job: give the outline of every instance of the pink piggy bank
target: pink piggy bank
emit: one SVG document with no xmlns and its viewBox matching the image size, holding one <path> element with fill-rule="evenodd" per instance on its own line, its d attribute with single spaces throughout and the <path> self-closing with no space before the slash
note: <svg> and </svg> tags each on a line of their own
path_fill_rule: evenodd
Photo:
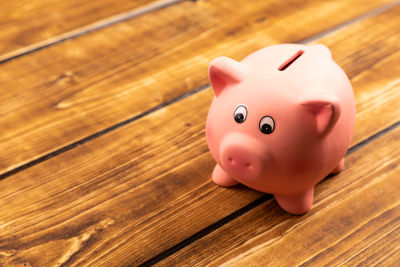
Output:
<svg viewBox="0 0 400 267">
<path fill-rule="evenodd" d="M 345 154 L 352 137 L 355 121 L 355 100 L 349 79 L 340 67 L 333 61 L 329 49 L 321 44 L 308 46 L 293 44 L 282 44 L 268 47 L 257 51 L 239 62 L 226 57 L 220 57 L 212 61 L 209 66 L 209 79 L 215 95 L 209 110 L 206 126 L 206 136 L 210 151 L 217 163 L 212 174 L 212 180 L 217 184 L 223 186 L 231 186 L 241 183 L 251 188 L 274 195 L 279 205 L 289 213 L 302 214 L 308 211 L 312 205 L 315 185 L 330 173 L 336 173 L 343 169 Z"/>
</svg>

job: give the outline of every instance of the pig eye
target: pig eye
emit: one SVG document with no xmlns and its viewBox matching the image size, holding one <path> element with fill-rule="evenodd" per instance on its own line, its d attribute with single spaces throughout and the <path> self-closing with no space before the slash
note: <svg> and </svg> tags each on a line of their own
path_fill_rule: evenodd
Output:
<svg viewBox="0 0 400 267">
<path fill-rule="evenodd" d="M 260 120 L 259 127 L 260 131 L 265 134 L 271 134 L 274 130 L 275 124 L 273 118 L 269 116 L 265 116 Z"/>
<path fill-rule="evenodd" d="M 242 123 L 246 120 L 247 116 L 247 109 L 245 105 L 241 104 L 236 107 L 234 113 L 234 118 L 237 123 Z"/>
</svg>

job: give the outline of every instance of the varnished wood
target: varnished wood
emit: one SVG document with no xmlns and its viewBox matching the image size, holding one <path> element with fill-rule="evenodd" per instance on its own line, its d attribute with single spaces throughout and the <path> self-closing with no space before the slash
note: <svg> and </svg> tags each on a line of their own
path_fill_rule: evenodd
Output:
<svg viewBox="0 0 400 267">
<path fill-rule="evenodd" d="M 137 265 L 166 250 L 259 198 L 263 195 L 242 186 L 228 189 L 211 184 L 209 176 L 214 163 L 208 152 L 204 137 L 204 120 L 212 94 L 209 88 L 143 117 L 81 145 L 0 181 L 0 265 L 45 265 L 103 266 Z M 299 264 L 318 266 L 327 263 L 397 264 L 399 197 L 394 195 L 399 191 L 399 149 L 400 127 L 396 127 L 348 156 L 344 172 L 321 183 L 316 189 L 316 204 L 310 213 L 302 217 L 292 216 L 282 211 L 271 199 L 224 225 L 211 226 L 212 232 L 200 239 L 192 237 L 193 244 L 179 246 L 177 252 L 159 263 L 168 266 L 179 264 L 195 265 L 232 263 L 249 265 L 274 263 L 278 265 Z M 400 58 L 398 50 L 398 8 L 355 24 L 319 40 L 330 46 L 337 60 L 351 76 L 356 91 L 358 114 L 354 145 L 397 121 L 400 116 L 398 88 L 399 67 L 392 67 Z M 54 126 L 60 119 L 44 108 L 42 131 L 60 129 L 59 137 L 64 139 L 62 128 L 73 124 L 92 125 L 85 133 L 95 133 L 99 130 L 94 124 L 101 116 L 89 110 L 103 101 L 89 95 L 104 92 L 99 89 L 83 95 L 85 100 L 68 96 L 66 101 L 55 101 L 52 105 L 71 102 L 80 108 L 62 114 L 67 122 Z M 44 94 L 32 99 L 25 96 L 30 106 L 46 97 L 51 104 L 54 91 L 45 86 L 32 86 L 30 97 L 35 97 L 36 91 Z M 14 136 L 28 135 L 38 124 L 27 108 L 21 122 L 28 122 L 32 125 Z M 15 105 L 20 96 L 7 91 L 10 105 Z M 55 48 L 46 48 L 41 54 L 41 58 L 53 55 Z M 122 117 L 110 115 L 107 120 L 114 123 Z M 116 101 L 104 106 L 115 112 Z M 58 88 L 68 92 L 72 82 Z M 193 73 L 203 67 L 193 64 Z M 121 84 L 129 76 L 119 76 Z M 31 143 L 25 142 L 23 147 L 30 149 Z M 183 66 L 173 61 L 170 67 Z M 155 88 L 153 92 L 164 87 L 162 83 Z M 255 32 L 247 34 L 258 40 Z M 155 72 L 145 77 L 159 77 Z M 19 79 L 29 85 L 33 75 L 26 81 Z M 44 70 L 49 72 L 50 64 Z M 95 120 L 88 124 L 85 120 Z M 143 87 L 143 100 L 146 94 Z M 89 76 L 80 76 L 84 80 Z"/>
<path fill-rule="evenodd" d="M 77 0 L 60 1 L 54 0 L 41 0 L 37 1 L 23 0 L 17 1 L 0 1 L 0 62 L 9 58 L 17 56 L 39 48 L 59 41 L 111 23 L 132 16 L 135 12 L 139 14 L 158 5 L 162 6 L 172 1 L 160 0 L 162 1 L 148 0 L 122 1 L 101 0 L 84 2 Z"/>
<path fill-rule="evenodd" d="M 211 90 L 207 89 L 159 110 L 116 130 L 0 181 L 0 207 L 0 263 L 14 264 L 23 263 L 34 265 L 57 264 L 82 265 L 106 265 L 139 264 L 162 252 L 190 236 L 260 197 L 262 193 L 240 186 L 230 189 L 222 188 L 212 184 L 209 177 L 214 163 L 208 151 L 204 136 L 204 121 L 212 95 Z M 196 260 L 201 263 L 207 261 L 224 262 L 247 252 L 253 247 L 283 238 L 299 227 L 306 231 L 307 222 L 315 222 L 322 218 L 326 222 L 331 207 L 335 217 L 342 216 L 338 210 L 345 210 L 346 204 L 353 204 L 352 209 L 342 215 L 348 215 L 365 195 L 373 198 L 373 185 L 378 184 L 380 189 L 385 190 L 386 181 L 395 189 L 398 183 L 393 183 L 393 175 L 398 173 L 398 148 L 399 128 L 347 157 L 347 169 L 341 174 L 325 181 L 317 187 L 316 204 L 311 212 L 303 217 L 292 216 L 284 212 L 271 200 L 241 216 L 223 227 L 181 250 L 168 260 L 180 262 Z M 382 130 L 389 121 L 398 119 L 400 109 L 393 107 L 394 111 L 387 114 L 378 107 L 389 103 L 396 104 L 386 92 L 397 76 L 381 80 L 380 86 L 369 83 L 385 97 L 378 99 L 372 96 L 376 94 L 367 85 L 368 76 L 362 75 L 372 67 L 385 69 L 399 58 L 399 53 L 388 56 L 382 50 L 382 58 L 365 56 L 358 64 L 348 65 L 348 72 L 353 67 L 360 71 L 353 79 L 365 86 L 355 87 L 358 97 L 359 115 L 356 122 L 366 121 L 376 112 L 383 117 L 389 117 L 368 124 L 358 139 L 363 140 L 378 130 Z M 385 197 L 376 211 L 370 207 L 373 203 L 371 199 L 366 198 L 369 209 L 354 217 L 355 223 L 349 224 L 347 229 L 354 229 L 365 214 L 372 218 L 374 214 L 389 208 Z M 359 24 L 375 25 L 377 34 L 382 34 L 378 29 L 382 27 L 389 31 L 398 28 L 395 19 L 389 20 L 396 10 L 380 15 L 387 17 L 392 25 L 385 25 L 369 22 L 380 18 L 374 17 Z M 346 43 L 346 39 L 339 39 L 331 44 L 334 55 L 336 47 L 347 46 L 349 56 L 357 55 L 358 48 L 356 44 Z M 374 37 L 363 41 L 364 31 L 353 31 L 358 24 L 347 29 L 358 35 L 360 44 L 374 46 Z M 313 251 L 319 251 L 317 242 L 315 248 L 298 260 L 308 260 Z M 204 246 L 199 246 L 204 239 L 216 237 Z M 332 238 L 341 238 L 345 230 Z M 295 242 L 298 235 L 290 235 Z M 325 227 L 322 223 L 313 227 Z M 255 258 L 259 254 L 248 254 Z M 183 254 L 189 250 L 193 254 Z M 385 191 L 389 197 L 391 191 Z M 246 257 L 238 259 L 245 261 Z"/>
<path fill-rule="evenodd" d="M 0 65 L 0 130 L 0 173 L 4 173 L 108 128 L 125 121 L 207 83 L 206 65 L 214 56 L 225 55 L 239 59 L 251 52 L 266 45 L 283 42 L 297 42 L 305 39 L 373 9 L 391 2 L 386 0 L 374 1 L 301 1 L 287 3 L 283 1 L 252 1 L 251 5 L 244 1 L 216 1 L 183 2 L 82 36 L 47 48 Z M 390 37 L 397 32 L 397 28 L 389 28 L 381 35 Z"/>
</svg>

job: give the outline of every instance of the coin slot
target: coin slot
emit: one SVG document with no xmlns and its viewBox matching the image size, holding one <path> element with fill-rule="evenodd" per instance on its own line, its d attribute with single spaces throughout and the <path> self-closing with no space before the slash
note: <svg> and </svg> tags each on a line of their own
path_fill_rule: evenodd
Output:
<svg viewBox="0 0 400 267">
<path fill-rule="evenodd" d="M 304 54 L 304 51 L 302 50 L 300 50 L 296 53 L 282 64 L 278 69 L 279 71 L 283 71 L 287 68 L 294 62 L 302 55 Z"/>
</svg>

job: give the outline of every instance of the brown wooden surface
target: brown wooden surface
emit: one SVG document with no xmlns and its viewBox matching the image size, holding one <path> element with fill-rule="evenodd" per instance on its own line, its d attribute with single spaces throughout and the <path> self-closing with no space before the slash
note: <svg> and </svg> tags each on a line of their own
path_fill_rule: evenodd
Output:
<svg viewBox="0 0 400 267">
<path fill-rule="evenodd" d="M 49 44 L 55 43 L 61 39 L 70 37 L 93 28 L 98 27 L 104 22 L 110 23 L 114 20 L 120 20 L 133 15 L 135 12 L 144 12 L 151 7 L 171 2 L 178 2 L 163 0 L 159 1 L 153 0 L 118 1 L 106 0 L 87 1 L 73 0 L 64 1 L 50 0 L 41 0 L 37 1 L 25 0 L 19 0 L 17 1 L 0 1 L 0 61 L 15 56 L 22 54 Z M 110 16 L 114 16 L 111 20 Z"/>
<path fill-rule="evenodd" d="M 140 16 L 47 48 L 0 65 L 0 117 L 0 129 L 8 129 L 0 133 L 0 174 L 10 170 L 120 123 L 193 90 L 207 84 L 206 66 L 211 59 L 220 55 L 230 56 L 239 59 L 251 52 L 268 45 L 283 42 L 296 42 L 306 39 L 390 2 L 385 0 L 367 2 L 363 1 L 311 1 L 297 0 L 293 2 L 256 0 L 250 5 L 245 1 L 216 1 L 184 2 Z"/>
<path fill-rule="evenodd" d="M 157 263 L 162 266 L 219 264 L 247 266 L 271 265 L 278 266 L 338 264 L 352 265 L 399 265 L 400 179 L 400 64 L 400 7 L 386 6 L 387 11 L 380 9 L 339 29 L 331 28 L 389 2 L 341 1 L 324 2 L 302 1 L 287 6 L 279 2 L 256 1 L 251 5 L 238 1 L 200 1 L 180 3 L 41 50 L 0 65 L 1 91 L 4 96 L 0 117 L 0 166 L 3 171 L 10 170 L 79 139 L 91 135 L 161 104 L 165 105 L 105 133 L 101 133 L 73 146 L 28 165 L 23 170 L 11 172 L 0 183 L 0 266 L 47 266 L 72 265 L 113 266 Z M 331 29 L 331 33 L 314 41 L 329 45 L 336 60 L 351 77 L 357 101 L 357 124 L 351 152 L 346 158 L 346 170 L 318 184 L 313 210 L 303 216 L 292 216 L 281 210 L 270 196 L 239 186 L 229 189 L 218 187 L 209 180 L 214 163 L 208 151 L 204 135 L 205 116 L 213 93 L 208 88 L 168 103 L 172 99 L 206 84 L 206 65 L 212 57 L 223 54 L 239 59 L 254 49 L 276 42 L 304 40 Z M 78 56 L 62 56 L 79 50 Z M 135 27 L 140 21 L 147 22 L 142 28 Z"/>
</svg>

